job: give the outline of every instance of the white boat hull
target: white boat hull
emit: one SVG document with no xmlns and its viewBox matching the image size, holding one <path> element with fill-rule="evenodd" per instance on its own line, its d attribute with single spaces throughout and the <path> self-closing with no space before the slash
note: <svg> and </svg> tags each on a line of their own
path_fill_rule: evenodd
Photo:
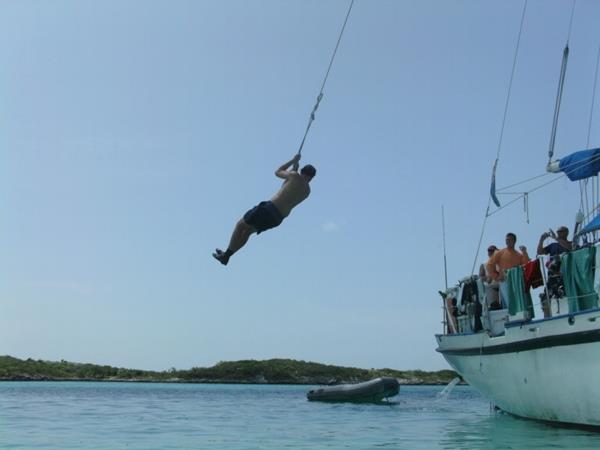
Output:
<svg viewBox="0 0 600 450">
<path fill-rule="evenodd" d="M 534 419 L 587 425 L 600 426 L 600 310 L 593 310 L 585 313 L 517 324 L 509 324 L 504 335 L 492 337 L 486 332 L 463 334 L 437 335 L 438 349 L 453 368 L 470 384 L 501 409 L 515 415 Z"/>
</svg>

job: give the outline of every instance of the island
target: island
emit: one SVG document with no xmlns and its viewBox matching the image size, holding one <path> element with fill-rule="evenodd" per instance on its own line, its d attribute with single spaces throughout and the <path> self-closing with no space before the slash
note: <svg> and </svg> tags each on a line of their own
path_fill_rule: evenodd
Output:
<svg viewBox="0 0 600 450">
<path fill-rule="evenodd" d="M 24 360 L 10 356 L 0 356 L 0 381 L 91 381 L 136 382 L 204 383 L 267 384 L 292 384 L 315 385 L 363 382 L 377 377 L 388 376 L 397 378 L 401 385 L 446 385 L 458 375 L 454 371 L 444 370 L 429 372 L 420 370 L 366 369 L 339 366 L 288 359 L 247 360 L 220 362 L 211 367 L 195 367 L 185 370 L 170 369 L 165 371 L 152 371 L 114 367 L 103 365 L 70 362 L 63 360 L 59 362 L 29 359 Z"/>
</svg>

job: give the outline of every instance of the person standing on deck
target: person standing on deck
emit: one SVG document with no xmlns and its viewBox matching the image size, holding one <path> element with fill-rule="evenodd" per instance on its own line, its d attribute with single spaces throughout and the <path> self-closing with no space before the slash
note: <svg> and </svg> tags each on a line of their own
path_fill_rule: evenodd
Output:
<svg viewBox="0 0 600 450">
<path fill-rule="evenodd" d="M 518 237 L 513 233 L 509 232 L 506 236 L 506 248 L 496 251 L 487 263 L 486 268 L 488 273 L 492 279 L 500 283 L 500 298 L 503 308 L 508 308 L 508 300 L 506 278 L 506 270 L 521 265 L 525 264 L 530 260 L 525 246 L 519 246 L 520 252 L 514 249 Z"/>
<path fill-rule="evenodd" d="M 487 248 L 488 258 L 486 262 L 481 264 L 480 268 L 479 275 L 484 284 L 486 295 L 488 309 L 500 309 L 501 307 L 499 301 L 499 282 L 493 279 L 488 269 L 489 264 L 494 255 L 498 250 L 496 246 L 492 244 Z"/>
<path fill-rule="evenodd" d="M 561 254 L 572 250 L 572 242 L 568 240 L 569 229 L 565 226 L 560 226 L 557 230 L 556 234 L 551 230 L 542 234 L 539 240 L 537 250 L 537 255 L 542 255 L 546 254 L 552 256 L 557 256 Z M 544 246 L 544 241 L 551 236 L 556 241 Z"/>
<path fill-rule="evenodd" d="M 226 251 L 217 248 L 212 256 L 226 266 L 231 256 L 244 246 L 253 232 L 257 234 L 280 225 L 284 218 L 288 216 L 294 207 L 306 199 L 310 193 L 309 183 L 316 174 L 316 169 L 310 164 L 304 166 L 298 174 L 297 167 L 301 154 L 296 154 L 291 160 L 285 163 L 276 170 L 275 175 L 285 180 L 277 193 L 268 201 L 263 201 L 245 213 L 243 217 L 236 224 Z M 293 165 L 293 170 L 287 170 Z"/>
</svg>

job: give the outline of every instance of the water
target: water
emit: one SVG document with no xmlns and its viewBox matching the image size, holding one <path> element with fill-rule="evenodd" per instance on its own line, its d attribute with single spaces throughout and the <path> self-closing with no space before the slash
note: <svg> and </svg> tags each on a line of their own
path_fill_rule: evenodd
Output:
<svg viewBox="0 0 600 450">
<path fill-rule="evenodd" d="M 456 385 L 460 382 L 460 377 L 456 377 L 452 379 L 450 383 L 439 392 L 437 394 L 437 398 L 441 400 L 447 400 L 450 394 L 453 390 Z"/>
<path fill-rule="evenodd" d="M 437 396 L 444 387 L 404 386 L 392 405 L 350 404 L 329 404 L 306 401 L 305 393 L 314 386 L 276 386 L 55 382 L 0 382 L 0 449 L 161 449 L 401 449 L 595 449 L 600 447 L 600 433 L 552 426 L 491 411 L 488 402 L 468 386 L 456 386 L 445 398 Z"/>
</svg>

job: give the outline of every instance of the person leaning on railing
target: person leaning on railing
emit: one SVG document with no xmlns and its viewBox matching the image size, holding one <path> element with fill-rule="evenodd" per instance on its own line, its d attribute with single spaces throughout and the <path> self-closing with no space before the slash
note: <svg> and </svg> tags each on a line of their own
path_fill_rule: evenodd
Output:
<svg viewBox="0 0 600 450">
<path fill-rule="evenodd" d="M 486 269 L 493 280 L 500 282 L 500 299 L 503 308 L 508 308 L 508 289 L 506 281 L 506 271 L 511 268 L 525 264 L 530 260 L 525 246 L 519 246 L 520 252 L 514 249 L 518 237 L 513 233 L 509 232 L 506 236 L 506 248 L 496 251 L 486 265 Z"/>
<path fill-rule="evenodd" d="M 537 256 L 549 255 L 550 259 L 546 264 L 548 275 L 546 285 L 546 291 L 540 295 L 542 308 L 545 317 L 551 317 L 550 299 L 564 296 L 564 286 L 560 270 L 561 262 L 559 256 L 562 254 L 572 250 L 573 246 L 572 242 L 568 240 L 569 229 L 564 226 L 559 226 L 555 234 L 552 230 L 543 233 L 540 237 L 537 248 Z M 544 241 L 551 236 L 556 241 L 544 246 Z"/>
<path fill-rule="evenodd" d="M 499 283 L 493 279 L 487 267 L 498 248 L 492 244 L 487 248 L 488 260 L 480 266 L 479 275 L 484 284 L 488 309 L 493 310 L 502 308 L 499 301 Z"/>
<path fill-rule="evenodd" d="M 567 227 L 561 225 L 557 230 L 556 234 L 551 230 L 542 234 L 539 240 L 537 250 L 537 255 L 544 255 L 557 256 L 568 251 L 572 251 L 572 242 L 567 239 L 569 231 Z M 551 236 L 556 241 L 544 246 L 544 241 Z"/>
</svg>

